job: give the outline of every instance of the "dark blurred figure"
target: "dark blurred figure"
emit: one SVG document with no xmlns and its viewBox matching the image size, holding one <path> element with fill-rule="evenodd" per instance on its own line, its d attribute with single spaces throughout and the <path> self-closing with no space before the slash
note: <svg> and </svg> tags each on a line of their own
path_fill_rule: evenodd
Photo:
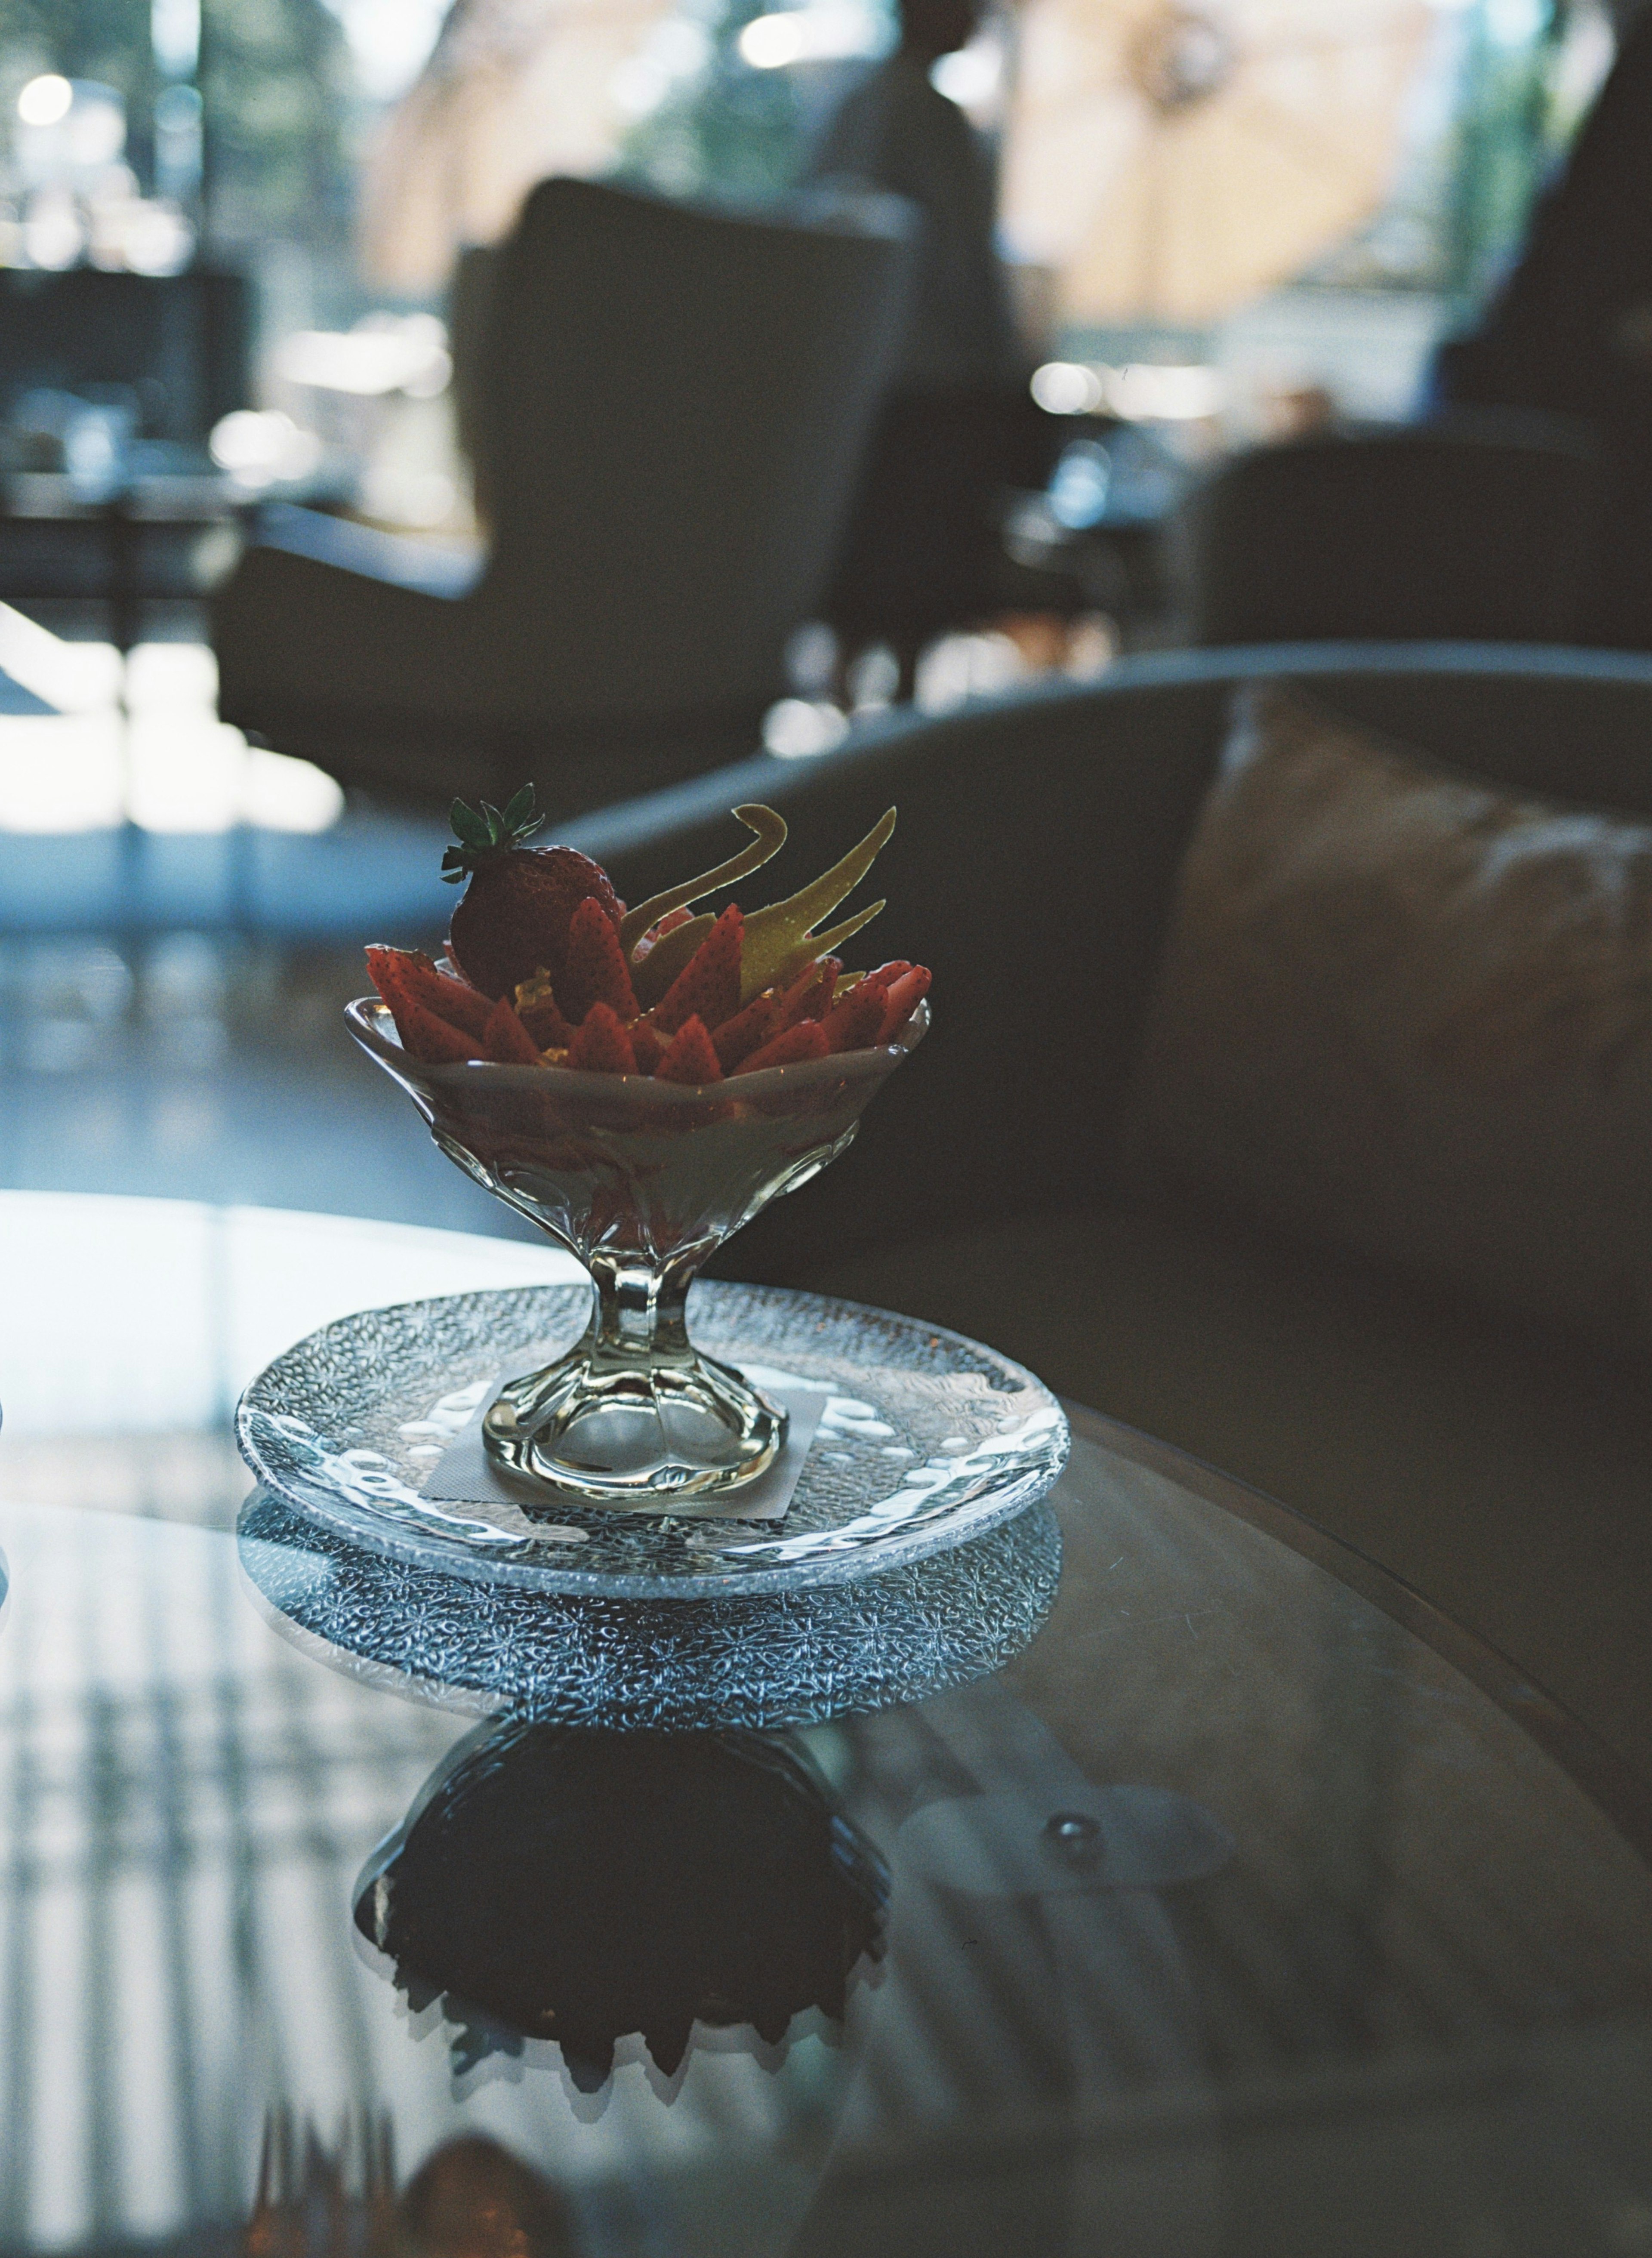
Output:
<svg viewBox="0 0 1652 2258">
<path fill-rule="evenodd" d="M 849 650 L 882 640 L 896 650 L 907 693 L 918 650 L 936 633 L 1014 606 L 999 528 L 1006 490 L 1044 486 L 1053 467 L 1062 436 L 1027 394 L 1030 360 L 1015 327 L 1007 274 L 996 246 L 996 164 L 993 146 L 931 82 L 935 62 L 970 41 L 984 12 L 982 0 L 900 0 L 901 44 L 844 97 L 812 157 L 809 180 L 899 195 L 920 208 L 924 229 L 904 351 L 869 452 L 826 610 Z"/>
<path fill-rule="evenodd" d="M 1652 649 L 1652 9 L 1635 20 L 1562 174 L 1536 209 L 1525 250 L 1478 330 L 1443 346 L 1435 366 L 1435 393 L 1443 405 L 1535 411 L 1584 421 L 1607 457 L 1613 500 L 1585 635 L 1589 643 Z"/>
<path fill-rule="evenodd" d="M 1014 384 L 1026 373 L 1010 310 L 1007 280 L 996 248 L 996 172 L 994 153 L 955 103 L 936 90 L 930 75 L 938 60 L 969 43 L 982 17 L 981 0 L 901 0 L 901 42 L 893 55 L 873 69 L 844 97 L 814 152 L 809 170 L 813 181 L 846 181 L 909 198 L 923 213 L 923 238 L 898 382 L 922 387 Z"/>
</svg>

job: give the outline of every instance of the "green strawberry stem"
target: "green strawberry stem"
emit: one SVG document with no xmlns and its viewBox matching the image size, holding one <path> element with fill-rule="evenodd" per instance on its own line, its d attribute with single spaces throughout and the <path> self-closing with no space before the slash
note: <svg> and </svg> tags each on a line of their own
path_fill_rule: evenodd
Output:
<svg viewBox="0 0 1652 2258">
<path fill-rule="evenodd" d="M 465 882 L 487 858 L 524 845 L 541 827 L 543 820 L 535 811 L 535 789 L 531 781 L 520 787 L 502 811 L 485 800 L 478 810 L 456 799 L 451 806 L 450 819 L 459 844 L 445 850 L 441 867 L 444 882 L 456 884 Z"/>
</svg>

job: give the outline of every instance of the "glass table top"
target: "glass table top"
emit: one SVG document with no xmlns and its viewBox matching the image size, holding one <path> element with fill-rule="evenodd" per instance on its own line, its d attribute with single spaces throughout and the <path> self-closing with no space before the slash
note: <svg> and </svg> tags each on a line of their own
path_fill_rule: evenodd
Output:
<svg viewBox="0 0 1652 2258">
<path fill-rule="evenodd" d="M 566 1273 L 533 1247 L 324 1219 L 0 1195 L 10 1308 L 0 1317 L 0 1541 L 9 1580 L 0 1644 L 0 2250 L 713 2254 L 1221 2254 L 1652 2251 L 1652 1829 L 1638 1793 L 1542 1696 L 1354 1555 L 1172 1452 L 1075 1410 L 1074 1457 L 1052 1501 L 1065 1548 L 1056 1605 L 1030 1646 L 998 1673 L 925 1702 L 769 1737 L 571 1735 L 330 1648 L 269 1607 L 236 1545 L 234 1484 L 198 1476 L 247 1364 L 346 1306 Z"/>
</svg>

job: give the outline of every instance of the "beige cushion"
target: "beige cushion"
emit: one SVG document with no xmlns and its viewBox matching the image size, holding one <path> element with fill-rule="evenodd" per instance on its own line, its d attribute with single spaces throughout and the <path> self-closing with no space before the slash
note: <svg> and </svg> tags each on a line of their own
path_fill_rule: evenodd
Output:
<svg viewBox="0 0 1652 2258">
<path fill-rule="evenodd" d="M 1520 1662 L 1652 1780 L 1652 1402 L 1592 1353 L 1544 1331 L 1448 1306 L 1399 1284 L 1235 1232 L 1221 1235 L 1104 1211 L 1017 1222 L 820 1265 L 798 1282 L 956 1327 L 1020 1359 L 1062 1392 L 1167 1440 L 1281 1499 L 1366 1552 Z"/>
<path fill-rule="evenodd" d="M 1466 1290 L 1487 1303 L 1583 1327 L 1621 1352 L 1652 1346 L 1652 828 L 1621 818 L 1524 799 L 1436 765 L 1321 710 L 1296 692 L 1270 686 L 1244 695 L 1224 762 L 1189 849 L 1134 1100 L 1135 1145 L 1160 1180 L 1318 1247 L 1338 1248 Z"/>
</svg>

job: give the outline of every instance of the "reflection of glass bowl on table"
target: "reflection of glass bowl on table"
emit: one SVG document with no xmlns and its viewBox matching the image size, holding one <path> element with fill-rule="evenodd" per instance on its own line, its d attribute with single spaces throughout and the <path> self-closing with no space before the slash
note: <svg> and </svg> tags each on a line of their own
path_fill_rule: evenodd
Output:
<svg viewBox="0 0 1652 2258">
<path fill-rule="evenodd" d="M 687 1337 L 684 1306 L 689 1284 L 713 1251 L 778 1195 L 798 1189 L 848 1147 L 869 1101 L 928 1030 L 927 1007 L 921 1005 L 896 1042 L 691 1087 L 647 1078 L 483 1062 L 426 1065 L 402 1049 L 386 1007 L 361 998 L 345 1012 L 353 1037 L 412 1097 L 442 1150 L 478 1182 L 535 1222 L 589 1268 L 596 1292 L 590 1327 L 577 1347 L 546 1367 L 510 1381 L 483 1420 L 486 1448 L 514 1475 L 593 1504 L 656 1507 L 665 1495 L 684 1515 L 766 1472 L 784 1443 L 785 1412 L 730 1367 L 699 1356 Z"/>
<path fill-rule="evenodd" d="M 524 2042 L 557 2041 L 573 2084 L 595 2093 L 611 2075 L 617 2044 L 637 2034 L 665 2079 L 682 2068 L 696 2027 L 751 2032 L 762 2049 L 780 2049 L 796 2017 L 812 2010 L 838 2021 L 857 1969 L 881 1957 L 889 1878 L 879 1856 L 835 1807 L 822 1778 L 798 1743 L 746 1733 L 633 1734 L 569 1729 L 515 1717 L 473 1734 L 442 1765 L 399 1830 L 374 1853 L 357 1887 L 354 1918 L 360 1934 L 394 1963 L 394 1979 L 417 2013 L 442 1997 L 461 2070 L 494 2050 L 521 2055 Z"/>
</svg>

